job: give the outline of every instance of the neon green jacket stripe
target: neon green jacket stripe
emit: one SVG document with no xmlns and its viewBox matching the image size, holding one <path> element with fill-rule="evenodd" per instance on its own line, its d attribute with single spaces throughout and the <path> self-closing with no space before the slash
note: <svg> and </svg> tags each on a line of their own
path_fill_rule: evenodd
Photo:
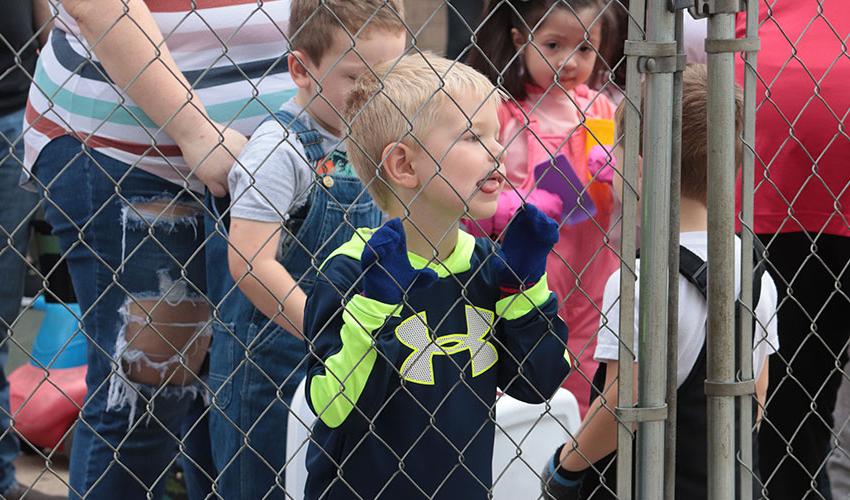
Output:
<svg viewBox="0 0 850 500">
<path fill-rule="evenodd" d="M 342 424 L 348 416 L 362 393 L 375 362 L 377 353 L 373 346 L 372 332 L 380 328 L 388 317 L 397 313 L 401 306 L 384 304 L 361 295 L 356 295 L 347 303 L 343 312 L 343 324 L 340 333 L 343 349 L 325 360 L 325 374 L 313 377 L 310 388 L 310 395 L 315 409 L 319 412 L 319 416 L 328 427 L 335 428 Z"/>
</svg>

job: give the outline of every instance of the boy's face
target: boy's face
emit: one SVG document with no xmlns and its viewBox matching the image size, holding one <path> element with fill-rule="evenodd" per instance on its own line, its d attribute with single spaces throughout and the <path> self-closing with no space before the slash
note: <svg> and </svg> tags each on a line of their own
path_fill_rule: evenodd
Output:
<svg viewBox="0 0 850 500">
<path fill-rule="evenodd" d="M 351 90 L 357 77 L 381 63 L 396 59 L 403 54 L 406 42 L 406 33 L 402 31 L 397 33 L 383 30 L 367 30 L 352 41 L 343 30 L 339 29 L 318 64 L 314 65 L 310 60 L 304 61 L 306 68 L 316 81 L 311 81 L 311 88 L 307 90 L 310 96 L 308 108 L 312 116 L 330 131 L 340 136 L 345 128 L 344 121 L 341 117 L 347 95 Z"/>
<path fill-rule="evenodd" d="M 490 98 L 482 105 L 483 97 L 466 95 L 452 100 L 445 97 L 445 103 L 439 111 L 436 121 L 425 137 L 420 137 L 421 148 L 417 148 L 412 164 L 420 183 L 420 189 L 415 203 L 427 206 L 430 213 L 445 215 L 447 222 L 455 222 L 461 217 L 480 219 L 490 217 L 495 213 L 500 193 L 504 184 L 504 167 L 500 157 L 503 147 L 498 141 L 499 127 L 496 102 Z"/>
</svg>

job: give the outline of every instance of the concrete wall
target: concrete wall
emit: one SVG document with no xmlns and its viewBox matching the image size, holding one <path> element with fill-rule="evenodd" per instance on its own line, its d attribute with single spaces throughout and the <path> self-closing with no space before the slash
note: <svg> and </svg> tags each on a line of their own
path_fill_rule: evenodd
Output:
<svg viewBox="0 0 850 500">
<path fill-rule="evenodd" d="M 417 47 L 442 55 L 445 49 L 447 8 L 444 0 L 405 0 L 406 18 L 415 38 Z"/>
</svg>

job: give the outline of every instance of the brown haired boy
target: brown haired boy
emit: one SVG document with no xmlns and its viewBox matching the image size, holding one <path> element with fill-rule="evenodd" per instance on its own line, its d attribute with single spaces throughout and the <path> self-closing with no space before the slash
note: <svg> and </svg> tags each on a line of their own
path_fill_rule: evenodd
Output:
<svg viewBox="0 0 850 500">
<path fill-rule="evenodd" d="M 286 428 L 289 403 L 304 373 L 305 348 L 301 336 L 306 297 L 316 280 L 316 266 L 339 244 L 349 239 L 356 227 L 378 225 L 382 216 L 351 169 L 345 150 L 342 108 L 356 78 L 376 65 L 399 58 L 404 50 L 406 39 L 402 0 L 292 0 L 288 37 L 291 46 L 287 59 L 289 73 L 297 89 L 296 95 L 256 129 L 228 177 L 231 196 L 228 244 L 207 245 L 207 259 L 230 264 L 211 271 L 209 288 L 224 296 L 219 308 L 220 322 L 215 322 L 210 360 L 210 383 L 216 395 L 209 425 L 217 440 L 212 456 L 219 470 L 218 491 L 226 498 L 284 498 L 281 472 L 286 464 Z"/>
<path fill-rule="evenodd" d="M 688 65 L 683 75 L 680 235 L 679 323 L 678 334 L 676 499 L 706 499 L 706 433 L 704 381 L 706 377 L 705 343 L 707 310 L 706 298 L 707 220 L 707 111 L 708 77 L 705 65 Z M 559 447 L 544 474 L 543 489 L 549 499 L 587 498 L 593 491 L 593 498 L 610 498 L 614 489 L 615 467 L 611 464 L 617 445 L 617 420 L 612 409 L 618 406 L 619 307 L 620 273 L 618 269 L 609 279 L 604 292 L 601 324 L 594 357 L 601 363 L 593 384 L 601 395 L 594 400 L 574 440 Z M 770 275 L 757 268 L 754 286 L 756 299 L 753 362 L 758 403 L 763 405 L 767 379 L 767 357 L 778 348 L 775 320 L 777 292 Z M 742 94 L 736 94 L 736 136 L 741 137 L 743 104 Z M 639 290 L 635 285 L 635 330 L 639 322 Z M 622 178 L 615 174 L 615 192 L 622 193 Z M 623 130 L 622 105 L 617 114 L 617 129 Z M 623 147 L 617 146 L 613 152 L 622 165 Z M 605 473 L 607 487 L 599 487 L 599 476 Z M 638 339 L 636 335 L 633 353 L 638 360 Z M 736 165 L 740 165 L 740 142 L 737 147 Z M 736 251 L 740 256 L 740 240 L 736 240 Z M 740 293 L 740 283 L 736 283 L 736 293 Z"/>
</svg>

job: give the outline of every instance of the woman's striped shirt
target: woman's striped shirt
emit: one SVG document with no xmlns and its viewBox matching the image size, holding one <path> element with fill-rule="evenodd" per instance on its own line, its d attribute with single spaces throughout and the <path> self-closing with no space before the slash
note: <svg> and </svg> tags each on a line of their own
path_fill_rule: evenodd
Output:
<svg viewBox="0 0 850 500">
<path fill-rule="evenodd" d="M 287 41 L 286 34 L 290 0 L 145 0 L 173 58 L 214 121 L 227 125 L 247 135 L 266 117 L 296 92 L 286 66 Z M 83 37 L 73 18 L 60 6 L 47 46 L 41 52 L 30 91 L 25 120 L 26 166 L 30 168 L 41 150 L 51 139 L 67 134 L 73 134 L 95 149 L 116 159 L 195 190 L 204 188 L 195 178 L 186 184 L 188 170 L 177 146 L 123 91 L 113 84 Z"/>
</svg>

